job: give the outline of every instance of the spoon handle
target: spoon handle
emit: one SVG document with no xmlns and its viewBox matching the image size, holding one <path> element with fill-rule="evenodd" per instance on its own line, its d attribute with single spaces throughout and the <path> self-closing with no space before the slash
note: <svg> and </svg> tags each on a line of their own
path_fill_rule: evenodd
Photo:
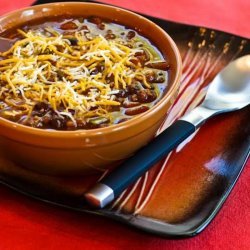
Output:
<svg viewBox="0 0 250 250">
<path fill-rule="evenodd" d="M 148 144 L 135 153 L 134 155 L 119 166 L 106 176 L 104 178 L 85 194 L 86 200 L 93 206 L 102 208 L 108 204 L 122 193 L 127 187 L 133 183 L 144 173 L 153 165 L 160 160 L 195 131 L 196 127 L 191 123 L 187 121 L 183 120 L 178 120 L 156 137 Z"/>
</svg>

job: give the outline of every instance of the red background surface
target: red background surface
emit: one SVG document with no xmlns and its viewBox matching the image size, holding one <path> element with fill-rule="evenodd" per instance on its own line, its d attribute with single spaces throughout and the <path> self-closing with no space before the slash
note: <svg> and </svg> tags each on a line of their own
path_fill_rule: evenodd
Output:
<svg viewBox="0 0 250 250">
<path fill-rule="evenodd" d="M 250 160 L 247 165 L 229 198 L 218 215 L 205 231 L 193 238 L 180 240 L 163 239 L 117 223 L 104 218 L 68 211 L 39 202 L 23 196 L 4 187 L 0 186 L 0 250 L 5 249 L 76 249 L 190 249 L 250 249 L 250 184 Z M 250 38 L 249 12 L 250 0 L 212 0 L 208 1 L 194 0 L 135 0 L 131 1 L 125 0 L 106 0 L 106 2 L 170 20 L 209 27 L 226 31 Z M 0 14 L 31 4 L 33 0 L 0 0 Z"/>
</svg>

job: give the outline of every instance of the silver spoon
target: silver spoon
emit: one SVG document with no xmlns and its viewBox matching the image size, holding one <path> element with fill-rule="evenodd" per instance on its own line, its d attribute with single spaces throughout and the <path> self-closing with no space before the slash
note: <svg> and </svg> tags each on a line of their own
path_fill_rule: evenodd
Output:
<svg viewBox="0 0 250 250">
<path fill-rule="evenodd" d="M 93 206 L 102 208 L 111 202 L 125 190 L 128 186 L 134 182 L 154 164 L 162 158 L 183 141 L 212 116 L 227 112 L 238 110 L 250 104 L 250 55 L 247 55 L 236 60 L 223 69 L 214 79 L 209 86 L 206 96 L 202 104 L 178 120 L 150 142 L 149 144 L 142 148 L 126 161 L 105 177 L 85 194 L 85 198 Z"/>
</svg>

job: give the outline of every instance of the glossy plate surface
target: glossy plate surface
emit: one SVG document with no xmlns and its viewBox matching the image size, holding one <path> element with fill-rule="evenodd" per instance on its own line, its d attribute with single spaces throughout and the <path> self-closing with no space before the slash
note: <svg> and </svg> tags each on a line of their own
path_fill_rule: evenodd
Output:
<svg viewBox="0 0 250 250">
<path fill-rule="evenodd" d="M 0 181 L 4 184 L 26 194 L 48 202 L 85 212 L 94 213 L 116 219 L 147 231 L 166 236 L 192 236 L 203 230 L 217 213 L 232 189 L 248 158 L 250 149 L 250 106 L 240 111 L 213 118 L 209 121 L 193 135 L 180 145 L 163 160 L 156 165 L 118 198 L 109 208 L 102 210 L 91 210 L 85 203 L 83 199 L 83 192 L 96 182 L 101 176 L 76 177 L 64 178 L 41 175 L 29 171 L 17 165 L 0 155 Z M 183 61 L 183 74 L 179 96 L 171 109 L 167 118 L 161 128 L 162 131 L 175 120 L 199 104 L 203 98 L 208 84 L 219 71 L 227 64 L 238 57 L 250 53 L 250 40 L 225 33 L 209 29 L 180 24 L 149 17 L 152 20 L 161 26 L 170 34 L 177 44 L 181 52 Z"/>
</svg>

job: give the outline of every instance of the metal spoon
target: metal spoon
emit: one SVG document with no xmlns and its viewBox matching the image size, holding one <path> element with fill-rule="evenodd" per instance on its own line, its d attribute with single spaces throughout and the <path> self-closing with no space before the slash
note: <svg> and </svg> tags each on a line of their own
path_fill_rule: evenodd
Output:
<svg viewBox="0 0 250 250">
<path fill-rule="evenodd" d="M 178 120 L 164 131 L 147 145 L 141 149 L 125 162 L 104 178 L 85 194 L 85 198 L 91 205 L 102 208 L 111 202 L 125 190 L 128 186 L 134 182 L 154 164 L 162 158 L 183 141 L 212 116 L 227 112 L 238 110 L 250 104 L 250 55 L 247 55 L 238 59 L 231 63 L 218 74 L 211 83 L 209 87 L 205 98 L 202 104 Z"/>
</svg>

